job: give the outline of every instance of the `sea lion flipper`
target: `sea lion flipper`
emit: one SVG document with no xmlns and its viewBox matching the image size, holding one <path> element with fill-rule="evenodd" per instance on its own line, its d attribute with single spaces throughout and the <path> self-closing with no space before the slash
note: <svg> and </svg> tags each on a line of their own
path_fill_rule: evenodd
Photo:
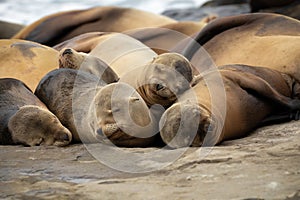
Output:
<svg viewBox="0 0 300 200">
<path fill-rule="evenodd" d="M 267 81 L 260 77 L 248 72 L 235 71 L 228 74 L 233 81 L 237 83 L 242 88 L 248 92 L 253 94 L 259 97 L 262 97 L 289 108 L 291 110 L 298 110 L 300 107 L 300 100 L 296 99 L 292 99 L 289 97 L 283 95 L 273 88 Z"/>
</svg>

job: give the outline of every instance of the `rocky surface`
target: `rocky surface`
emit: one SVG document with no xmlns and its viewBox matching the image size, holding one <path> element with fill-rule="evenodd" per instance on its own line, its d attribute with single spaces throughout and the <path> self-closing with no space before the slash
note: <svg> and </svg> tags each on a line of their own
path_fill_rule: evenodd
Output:
<svg viewBox="0 0 300 200">
<path fill-rule="evenodd" d="M 54 147 L 33 147 L 11 146 L 0 146 L 1 154 L 1 166 L 0 199 L 7 199 L 143 199 L 286 199 L 293 200 L 300 199 L 300 120 L 287 123 L 260 128 L 247 137 L 226 142 L 211 149 L 205 148 L 190 148 L 177 160 L 170 165 L 159 170 L 146 173 L 127 173 L 114 170 L 104 165 L 92 156 L 82 144 L 72 145 L 64 148 Z M 151 151 L 156 148 L 132 148 L 125 151 L 144 153 Z M 164 153 L 179 151 L 165 149 Z M 157 165 L 162 164 L 157 161 Z"/>
</svg>

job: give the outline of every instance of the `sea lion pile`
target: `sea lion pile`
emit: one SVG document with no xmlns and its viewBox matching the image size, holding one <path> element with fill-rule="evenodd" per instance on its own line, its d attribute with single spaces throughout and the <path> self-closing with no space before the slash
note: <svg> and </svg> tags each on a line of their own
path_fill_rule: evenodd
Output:
<svg viewBox="0 0 300 200">
<path fill-rule="evenodd" d="M 247 136 L 255 128 L 273 123 L 279 123 L 300 119 L 300 21 L 284 15 L 265 13 L 254 13 L 225 17 L 210 16 L 197 22 L 177 21 L 167 17 L 129 8 L 111 7 L 96 7 L 92 9 L 63 12 L 47 16 L 25 27 L 9 39 L 0 39 L 0 145 L 21 144 L 26 146 L 43 145 L 65 146 L 75 142 L 112 144 L 125 147 L 143 147 L 165 145 L 174 148 L 193 146 L 210 146 L 218 144 L 225 140 Z M 259 6 L 260 1 L 256 1 L 255 7 Z"/>
</svg>

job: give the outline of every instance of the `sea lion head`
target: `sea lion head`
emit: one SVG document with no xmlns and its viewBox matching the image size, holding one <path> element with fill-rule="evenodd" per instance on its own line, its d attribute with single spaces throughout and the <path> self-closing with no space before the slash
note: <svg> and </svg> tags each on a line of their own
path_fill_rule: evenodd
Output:
<svg viewBox="0 0 300 200">
<path fill-rule="evenodd" d="M 11 117 L 8 124 L 8 128 L 11 134 L 12 138 L 15 143 L 20 144 L 31 146 L 42 145 L 46 145 L 65 146 L 70 143 L 72 139 L 72 135 L 70 131 L 62 125 L 56 116 L 49 111 L 40 107 L 28 105 L 29 106 L 24 106 L 19 109 L 16 114 Z"/>
<path fill-rule="evenodd" d="M 118 75 L 103 61 L 99 58 L 95 56 L 87 54 L 82 52 L 78 52 L 71 48 L 65 48 L 60 51 L 59 58 L 59 67 L 62 68 L 69 68 L 78 70 L 82 70 L 88 72 L 97 76 L 107 83 L 117 82 L 119 79 Z"/>
<path fill-rule="evenodd" d="M 97 131 L 99 137 L 106 137 L 113 143 L 120 146 L 146 146 L 150 144 L 154 141 L 155 135 L 158 128 L 158 124 L 153 115 L 141 96 L 130 86 L 124 83 L 113 83 L 103 87 L 97 94 L 94 101 L 97 120 L 97 126 L 100 127 Z"/>
<path fill-rule="evenodd" d="M 173 148 L 176 148 L 192 146 L 199 146 L 206 145 L 204 146 L 214 145 L 210 143 L 214 143 L 211 137 L 207 138 L 206 136 L 212 133 L 212 130 L 214 130 L 215 126 L 214 120 L 210 110 L 203 106 L 198 105 L 197 103 L 193 103 L 188 101 L 180 102 L 174 104 L 165 111 L 161 118 L 159 123 L 160 129 L 160 134 L 163 141 L 169 146 Z"/>
<path fill-rule="evenodd" d="M 192 67 L 190 63 L 186 58 L 179 54 L 175 53 L 165 53 L 158 56 L 151 62 L 146 66 L 148 70 L 145 77 L 146 81 L 142 88 L 146 91 L 147 95 L 145 99 L 148 105 L 160 104 L 165 107 L 170 106 L 176 100 L 178 95 L 182 94 L 182 93 L 190 88 L 190 83 L 192 80 Z"/>
</svg>

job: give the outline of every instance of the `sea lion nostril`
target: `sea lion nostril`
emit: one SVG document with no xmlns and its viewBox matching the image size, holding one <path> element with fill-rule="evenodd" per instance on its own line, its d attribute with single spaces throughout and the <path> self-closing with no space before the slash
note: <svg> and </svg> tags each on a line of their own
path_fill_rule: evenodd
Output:
<svg viewBox="0 0 300 200">
<path fill-rule="evenodd" d="M 61 139 L 65 141 L 69 141 L 70 139 L 68 135 L 69 134 L 63 134 L 61 137 Z"/>
<path fill-rule="evenodd" d="M 63 56 L 67 54 L 72 54 L 72 52 L 73 54 L 72 49 L 68 49 L 64 50 L 64 51 L 62 55 L 63 55 Z"/>
<path fill-rule="evenodd" d="M 97 134 L 103 136 L 103 132 L 101 128 L 97 129 Z"/>
</svg>

